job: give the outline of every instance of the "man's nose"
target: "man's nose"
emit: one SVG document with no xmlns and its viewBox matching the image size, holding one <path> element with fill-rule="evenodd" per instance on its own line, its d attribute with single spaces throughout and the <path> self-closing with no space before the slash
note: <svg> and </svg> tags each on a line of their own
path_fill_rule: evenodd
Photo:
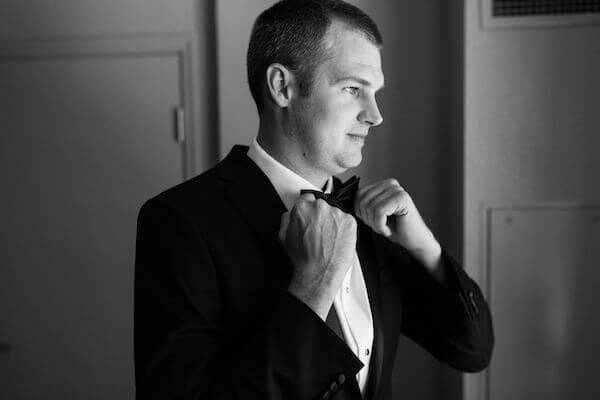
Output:
<svg viewBox="0 0 600 400">
<path fill-rule="evenodd" d="M 359 115 L 359 121 L 366 124 L 370 126 L 375 126 L 379 125 L 383 122 L 383 118 L 378 107 L 375 99 L 374 98 L 371 100 L 366 102 L 362 111 Z"/>
</svg>

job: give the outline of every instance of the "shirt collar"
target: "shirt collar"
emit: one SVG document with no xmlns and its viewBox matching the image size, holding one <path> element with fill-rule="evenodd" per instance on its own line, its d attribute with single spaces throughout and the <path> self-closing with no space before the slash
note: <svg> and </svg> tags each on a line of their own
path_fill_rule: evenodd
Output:
<svg viewBox="0 0 600 400">
<path fill-rule="evenodd" d="M 266 152 L 258 143 L 256 136 L 250 145 L 247 155 L 251 160 L 255 162 L 258 166 L 268 178 L 288 210 L 292 209 L 296 201 L 300 195 L 300 190 L 309 189 L 321 191 L 322 189 L 317 187 L 279 162 Z M 327 181 L 325 186 L 326 188 L 325 193 L 330 193 L 332 188 L 332 176 Z"/>
</svg>

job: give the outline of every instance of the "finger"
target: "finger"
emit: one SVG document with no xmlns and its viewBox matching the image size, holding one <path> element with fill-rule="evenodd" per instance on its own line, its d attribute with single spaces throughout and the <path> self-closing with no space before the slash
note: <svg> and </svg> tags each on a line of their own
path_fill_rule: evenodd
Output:
<svg viewBox="0 0 600 400">
<path fill-rule="evenodd" d="M 305 208 L 316 200 L 314 194 L 310 193 L 305 193 L 300 196 L 296 201 L 290 211 L 291 214 L 296 216 L 298 217 L 302 215 L 304 213 L 300 211 L 305 209 Z"/>
<path fill-rule="evenodd" d="M 377 190 L 379 188 L 378 192 L 386 188 L 391 187 L 398 187 L 402 188 L 397 180 L 393 178 L 380 181 L 365 186 L 358 189 L 357 196 L 361 197 L 367 193 L 373 190 Z"/>
<path fill-rule="evenodd" d="M 383 202 L 391 201 L 392 199 L 403 191 L 401 188 L 394 186 L 386 188 L 386 189 L 370 199 L 369 201 L 365 203 L 365 208 L 371 210 L 376 206 Z"/>
<path fill-rule="evenodd" d="M 282 215 L 281 219 L 279 232 L 278 237 L 279 241 L 282 243 L 284 242 L 287 234 L 287 230 L 289 225 L 290 219 L 290 212 L 287 212 Z"/>
<path fill-rule="evenodd" d="M 377 182 L 360 189 L 357 193 L 357 201 L 358 205 L 354 207 L 357 214 L 364 214 L 366 218 L 368 213 L 367 204 L 377 196 L 378 196 L 383 192 L 391 188 L 401 188 L 397 180 L 393 179 L 389 179 Z"/>
<path fill-rule="evenodd" d="M 396 193 L 392 191 L 387 191 L 374 199 L 368 206 L 369 217 L 373 223 L 372 227 L 375 231 L 380 233 L 387 237 L 393 234 L 387 224 L 387 219 L 389 215 L 392 215 L 396 207 L 395 197 Z"/>
<path fill-rule="evenodd" d="M 375 217 L 374 225 L 373 223 L 373 229 L 377 232 L 387 237 L 391 236 L 392 232 L 390 228 L 387 224 L 387 222 L 388 216 L 384 214 L 377 214 L 379 215 Z"/>
<path fill-rule="evenodd" d="M 375 230 L 387 236 L 391 235 L 392 231 L 388 224 L 388 219 L 390 216 L 399 215 L 405 213 L 408 207 L 407 195 L 406 192 L 397 188 L 393 188 L 384 193 L 373 200 L 369 207 L 374 224 L 374 230 Z"/>
<path fill-rule="evenodd" d="M 358 189 L 356 196 L 358 198 L 365 201 L 369 201 L 370 199 L 378 194 L 389 186 L 389 182 L 385 181 L 381 181 L 374 183 Z"/>
<path fill-rule="evenodd" d="M 332 207 L 324 199 L 320 198 L 319 198 L 315 200 L 315 203 L 318 209 L 324 209 L 322 208 Z"/>
<path fill-rule="evenodd" d="M 356 198 L 357 205 L 354 211 L 366 221 L 370 221 L 369 212 L 367 205 L 373 198 L 377 196 L 382 192 L 386 190 L 386 185 L 382 184 L 382 181 L 368 186 L 358 191 Z"/>
<path fill-rule="evenodd" d="M 316 200 L 316 198 L 314 194 L 312 193 L 305 193 L 298 197 L 297 203 L 298 202 L 304 201 L 308 202 L 312 202 Z"/>
<path fill-rule="evenodd" d="M 384 190 L 380 192 L 362 205 L 363 210 L 364 208 L 364 213 L 371 226 L 374 227 L 377 223 L 378 217 L 374 213 L 376 206 L 380 204 L 384 200 L 389 200 L 396 193 L 400 190 L 397 186 L 393 185 L 389 185 Z"/>
</svg>

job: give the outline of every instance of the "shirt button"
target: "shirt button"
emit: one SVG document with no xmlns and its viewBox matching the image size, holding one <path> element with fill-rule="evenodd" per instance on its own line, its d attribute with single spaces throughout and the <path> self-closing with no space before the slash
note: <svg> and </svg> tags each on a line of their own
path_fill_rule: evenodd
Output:
<svg viewBox="0 0 600 400">
<path fill-rule="evenodd" d="M 337 381 L 339 385 L 343 385 L 346 379 L 345 375 L 343 374 L 339 374 Z"/>
<path fill-rule="evenodd" d="M 371 351 L 367 348 L 366 350 L 365 348 L 365 355 L 368 356 L 369 356 L 370 352 Z"/>
<path fill-rule="evenodd" d="M 345 291 L 346 289 L 346 293 L 350 293 L 350 288 L 348 287 L 346 287 Z"/>
</svg>

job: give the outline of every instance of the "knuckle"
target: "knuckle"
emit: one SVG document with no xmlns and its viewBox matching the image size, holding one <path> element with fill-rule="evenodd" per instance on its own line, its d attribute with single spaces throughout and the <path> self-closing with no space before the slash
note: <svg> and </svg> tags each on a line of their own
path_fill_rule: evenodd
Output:
<svg viewBox="0 0 600 400">
<path fill-rule="evenodd" d="M 318 208 L 322 208 L 326 206 L 327 204 L 327 202 L 321 198 L 320 198 L 316 200 L 316 204 Z"/>
<path fill-rule="evenodd" d="M 404 192 L 404 190 L 401 186 L 397 185 L 399 186 L 393 186 L 391 189 L 392 192 L 397 194 L 400 193 Z"/>
<path fill-rule="evenodd" d="M 295 213 L 296 215 L 300 212 L 304 210 L 308 207 L 308 203 L 304 201 L 299 201 L 292 210 L 292 213 Z"/>
<path fill-rule="evenodd" d="M 305 195 L 303 195 L 297 199 L 295 204 L 298 205 L 303 204 L 308 202 L 307 196 Z"/>
<path fill-rule="evenodd" d="M 305 201 L 303 201 L 296 203 L 296 204 L 293 208 L 290 214 L 297 217 L 297 216 L 306 214 L 309 211 L 310 203 Z"/>
<path fill-rule="evenodd" d="M 301 198 L 308 201 L 311 201 L 315 199 L 315 197 L 314 193 L 306 193 L 302 195 Z"/>
<path fill-rule="evenodd" d="M 299 198 L 298 199 L 295 204 L 298 206 L 300 205 L 304 205 L 308 203 L 308 197 L 304 195 Z"/>
<path fill-rule="evenodd" d="M 356 230 L 358 225 L 356 219 L 352 217 L 351 216 L 349 222 L 348 220 L 349 228 L 352 230 L 350 231 L 354 231 Z"/>
<path fill-rule="evenodd" d="M 398 195 L 401 200 L 403 201 L 407 201 L 411 200 L 411 198 L 407 191 L 401 190 Z"/>
<path fill-rule="evenodd" d="M 353 217 L 349 214 L 343 213 L 343 217 L 345 222 L 351 225 L 355 225 L 356 223 L 356 221 L 354 217 Z"/>
</svg>

